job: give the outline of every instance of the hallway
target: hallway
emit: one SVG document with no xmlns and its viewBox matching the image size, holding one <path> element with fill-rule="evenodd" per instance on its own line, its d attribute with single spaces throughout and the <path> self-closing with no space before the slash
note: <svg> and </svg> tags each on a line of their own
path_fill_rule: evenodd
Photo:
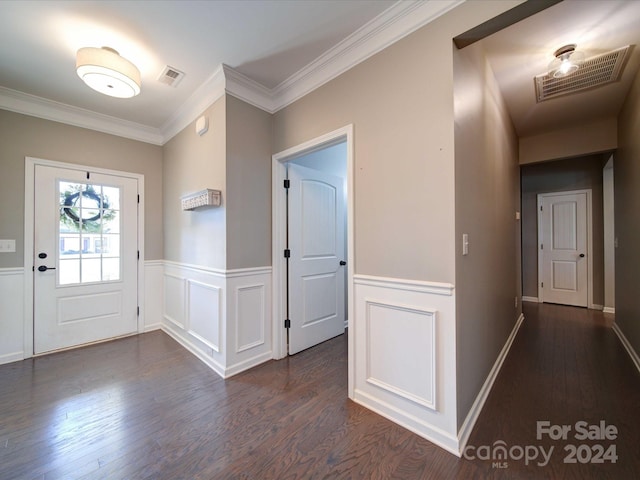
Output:
<svg viewBox="0 0 640 480">
<path fill-rule="evenodd" d="M 555 448 L 548 465 L 538 466 L 541 456 L 525 465 L 525 459 L 508 458 L 500 469 L 491 459 L 459 459 L 412 433 L 347 400 L 346 334 L 281 361 L 272 361 L 224 381 L 160 330 L 111 342 L 0 366 L 0 479 L 14 479 L 317 479 L 411 479 L 532 478 L 631 479 L 640 477 L 636 446 L 640 443 L 640 375 L 610 327 L 612 318 L 599 312 L 554 305 L 525 303 L 525 319 L 469 440 L 468 458 L 482 456 L 482 446 L 491 447 L 501 439 L 516 457 L 515 447 Z M 564 464 L 566 443 L 615 446 L 618 462 L 598 464 Z M 602 420 L 619 431 L 616 440 L 574 441 L 576 421 L 598 424 Z M 542 420 L 572 428 L 567 441 L 536 440 L 536 422 Z"/>
</svg>

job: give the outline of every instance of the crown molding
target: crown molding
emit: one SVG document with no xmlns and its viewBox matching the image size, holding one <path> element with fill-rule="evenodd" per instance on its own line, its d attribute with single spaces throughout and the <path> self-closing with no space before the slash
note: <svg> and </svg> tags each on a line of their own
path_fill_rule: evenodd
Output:
<svg viewBox="0 0 640 480">
<path fill-rule="evenodd" d="M 14 90 L 0 86 L 0 109 L 6 110 L 87 129 L 157 145 L 163 145 L 163 137 L 158 129 L 137 123 L 98 113 Z"/>
<path fill-rule="evenodd" d="M 225 74 L 223 65 L 219 65 L 211 76 L 199 87 L 194 92 L 180 108 L 164 123 L 160 129 L 163 139 L 163 144 L 167 142 L 191 123 L 205 110 L 225 94 Z"/>
<path fill-rule="evenodd" d="M 351 35 L 272 89 L 266 87 L 226 65 L 221 64 L 213 73 L 159 129 L 45 99 L 6 88 L 0 86 L 0 108 L 50 120 L 157 145 L 163 145 L 194 121 L 205 110 L 226 93 L 238 98 L 269 113 L 274 113 L 299 99 L 464 2 L 465 0 L 403 0 L 397 2 Z"/>
<path fill-rule="evenodd" d="M 398 1 L 371 21 L 274 88 L 272 92 L 274 100 L 274 113 L 299 99 L 401 39 L 451 10 L 466 0 L 425 1 L 421 0 L 410 1 Z"/>
</svg>

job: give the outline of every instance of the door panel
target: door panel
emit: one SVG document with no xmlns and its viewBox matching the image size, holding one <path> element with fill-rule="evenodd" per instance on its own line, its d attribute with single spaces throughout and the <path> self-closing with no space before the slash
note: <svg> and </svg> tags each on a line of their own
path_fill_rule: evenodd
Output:
<svg viewBox="0 0 640 480">
<path fill-rule="evenodd" d="M 48 166 L 37 165 L 35 169 L 34 258 L 34 353 L 38 354 L 137 332 L 137 179 Z"/>
<path fill-rule="evenodd" d="M 541 262 L 542 301 L 547 302 L 586 307 L 588 303 L 587 252 L 587 193 L 569 193 L 549 194 L 541 195 L 540 229 L 542 229 Z"/>
<path fill-rule="evenodd" d="M 289 315 L 291 322 L 289 333 L 289 353 L 294 354 L 344 332 L 345 278 L 341 262 L 345 257 L 344 224 L 345 216 L 343 179 L 298 165 L 288 165 L 288 174 L 290 185 L 288 196 L 288 222 L 290 258 L 289 263 Z"/>
</svg>

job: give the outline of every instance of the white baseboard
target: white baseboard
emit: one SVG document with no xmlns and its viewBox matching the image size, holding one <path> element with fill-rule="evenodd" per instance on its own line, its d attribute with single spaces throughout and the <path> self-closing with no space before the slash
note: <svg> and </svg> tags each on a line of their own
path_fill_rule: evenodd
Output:
<svg viewBox="0 0 640 480">
<path fill-rule="evenodd" d="M 480 414 L 497 376 L 520 328 L 524 319 L 524 314 L 520 315 L 492 368 L 472 406 L 458 434 L 460 452 L 459 455 L 463 453 L 472 430 Z"/>
<path fill-rule="evenodd" d="M 603 309 L 603 313 L 614 314 L 615 314 L 615 308 L 613 307 L 606 307 L 606 305 Z"/>
<path fill-rule="evenodd" d="M 24 355 L 22 351 L 18 351 L 20 352 L 16 352 L 0 355 L 0 365 L 14 362 L 23 360 L 24 359 Z"/>
<path fill-rule="evenodd" d="M 357 403 L 424 438 L 451 453 L 459 457 L 461 456 L 458 446 L 458 441 L 455 437 L 444 431 L 414 416 L 410 415 L 405 411 L 370 395 L 365 392 L 357 389 L 353 400 Z"/>
<path fill-rule="evenodd" d="M 145 333 L 157 330 L 162 329 L 162 324 L 160 323 L 154 323 L 156 324 L 145 325 L 144 329 L 144 333 Z"/>
<path fill-rule="evenodd" d="M 221 377 L 225 379 L 225 369 L 217 362 L 213 359 L 207 356 L 198 348 L 186 338 L 182 336 L 177 332 L 173 331 L 164 324 L 161 329 L 185 348 Z"/>
<path fill-rule="evenodd" d="M 540 303 L 538 297 L 526 296 L 522 296 L 522 301 L 525 302 L 529 302 Z"/>
<path fill-rule="evenodd" d="M 629 354 L 639 372 L 640 370 L 640 357 L 617 324 L 614 321 L 613 328 L 614 331 Z"/>
<path fill-rule="evenodd" d="M 592 309 L 602 311 L 604 310 L 604 306 L 603 305 L 593 304 L 592 307 Z"/>
</svg>

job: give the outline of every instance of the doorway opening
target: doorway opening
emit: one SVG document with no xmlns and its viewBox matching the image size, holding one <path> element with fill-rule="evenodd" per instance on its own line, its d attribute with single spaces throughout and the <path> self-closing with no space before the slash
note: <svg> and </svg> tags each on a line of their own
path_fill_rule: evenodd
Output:
<svg viewBox="0 0 640 480">
<path fill-rule="evenodd" d="M 353 319 L 354 233 L 353 163 L 353 126 L 349 125 L 276 154 L 272 158 L 272 202 L 273 214 L 272 223 L 273 249 L 272 253 L 273 269 L 273 342 L 275 359 L 283 358 L 289 354 L 290 341 L 289 334 L 299 335 L 301 331 L 291 331 L 291 323 L 301 320 L 287 316 L 301 305 L 293 306 L 289 301 L 290 286 L 289 282 L 291 275 L 302 275 L 290 258 L 296 256 L 300 260 L 299 252 L 292 252 L 290 246 L 293 235 L 289 228 L 299 228 L 300 219 L 306 219 L 307 235 L 321 224 L 310 220 L 319 220 L 317 212 L 331 210 L 333 194 L 337 205 L 341 190 L 345 191 L 344 198 L 339 199 L 346 207 L 346 219 L 342 225 L 337 225 L 336 235 L 327 235 L 326 228 L 318 228 L 315 235 L 317 241 L 342 238 L 336 241 L 336 255 L 319 255 L 320 250 L 311 253 L 307 256 L 336 263 L 337 267 L 332 273 L 321 273 L 303 285 L 294 285 L 299 298 L 302 287 L 307 289 L 307 295 L 338 288 L 338 292 L 343 291 L 347 299 L 341 308 L 338 300 L 336 310 L 342 309 L 342 315 L 333 316 L 332 312 L 323 311 L 321 302 L 307 301 L 306 312 L 315 310 L 317 318 L 308 322 L 308 331 L 313 330 L 315 325 L 321 325 L 325 319 L 332 318 L 336 329 L 335 318 L 343 318 L 341 327 L 350 326 Z M 318 195 L 321 202 L 327 202 L 310 216 L 303 214 L 300 205 L 289 211 L 291 187 L 285 189 L 285 180 L 290 185 L 291 176 L 304 179 L 317 173 L 321 176 L 320 180 L 314 178 L 309 182 L 311 194 Z M 341 162 L 344 162 L 342 188 L 332 190 L 328 177 L 340 178 L 336 173 Z M 352 335 L 349 335 L 349 392 L 352 388 L 353 357 Z M 293 353 L 306 343 L 294 341 Z M 299 217 L 292 226 L 289 220 L 292 213 Z M 347 235 L 337 235 L 340 227 Z M 343 158 L 336 158 L 335 154 L 340 152 Z M 345 250 L 346 257 L 338 258 Z M 298 200 L 302 193 L 297 189 Z M 323 221 L 328 221 L 328 217 L 323 216 Z M 332 272 L 333 266 L 326 271 Z M 340 265 L 341 260 L 347 264 Z M 314 248 L 320 246 L 316 242 Z"/>
</svg>

